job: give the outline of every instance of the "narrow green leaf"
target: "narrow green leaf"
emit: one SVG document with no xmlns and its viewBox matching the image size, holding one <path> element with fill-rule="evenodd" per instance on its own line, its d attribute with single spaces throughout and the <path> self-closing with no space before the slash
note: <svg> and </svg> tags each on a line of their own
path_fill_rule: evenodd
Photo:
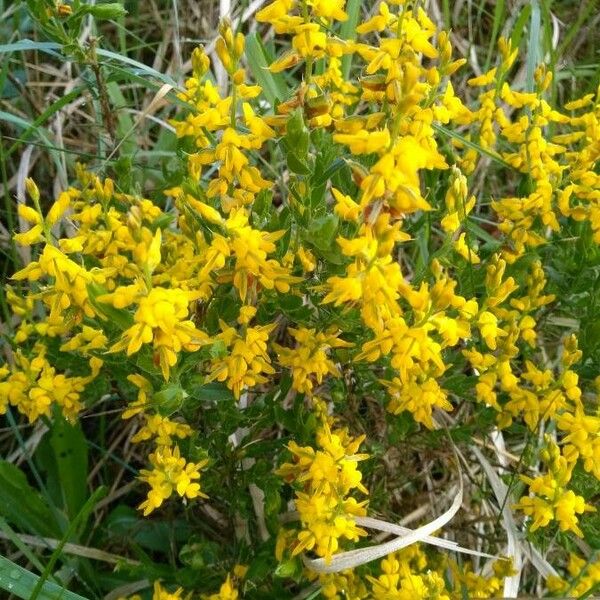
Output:
<svg viewBox="0 0 600 600">
<path fill-rule="evenodd" d="M 360 11 L 362 3 L 361 0 L 348 0 L 346 7 L 346 11 L 348 15 L 348 19 L 342 23 L 340 30 L 340 37 L 345 40 L 356 40 L 356 29 L 360 16 Z M 344 79 L 348 80 L 351 69 L 353 55 L 349 54 L 342 58 L 342 71 Z"/>
<path fill-rule="evenodd" d="M 86 522 L 90 514 L 98 502 L 106 493 L 106 487 L 101 487 L 94 492 L 81 509 L 75 518 L 71 521 L 60 542 L 52 554 L 44 571 L 36 581 L 28 600 L 36 600 L 40 598 L 44 588 L 47 584 L 46 581 L 53 571 L 55 565 L 61 555 L 64 546 L 82 524 Z"/>
<path fill-rule="evenodd" d="M 128 57 L 99 47 L 96 51 L 97 55 L 101 57 L 117 61 L 134 67 L 146 75 L 148 75 L 163 82 L 171 85 L 175 88 L 179 89 L 178 85 L 171 77 L 156 70 L 149 66 Z"/>
<path fill-rule="evenodd" d="M 448 137 L 456 139 L 466 146 L 475 150 L 481 154 L 487 156 L 497 163 L 508 169 L 513 169 L 515 168 L 498 155 L 491 151 L 484 148 L 478 144 L 467 139 L 462 135 L 455 132 L 442 125 L 434 123 L 432 127 L 437 131 Z"/>
<path fill-rule="evenodd" d="M 491 65 L 492 56 L 494 56 L 494 49 L 496 45 L 498 33 L 502 24 L 504 23 L 505 17 L 505 0 L 496 0 L 494 11 L 494 16 L 488 51 L 484 71 L 488 71 Z"/>
<path fill-rule="evenodd" d="M 38 42 L 28 39 L 24 39 L 14 43 L 4 44 L 0 45 L 0 54 L 23 51 L 38 50 L 52 55 L 59 58 L 62 58 L 60 54 L 56 51 L 61 49 L 61 45 L 53 42 Z"/>
<path fill-rule="evenodd" d="M 269 63 L 265 49 L 259 37 L 255 33 L 251 33 L 246 38 L 246 56 L 249 66 L 254 78 L 261 87 L 265 97 L 273 107 L 277 101 L 283 101 L 286 97 L 287 87 L 281 74 L 273 74 L 268 69 Z"/>
<path fill-rule="evenodd" d="M 522 9 L 513 27 L 511 35 L 511 39 L 513 48 L 518 48 L 522 39 L 526 25 L 531 13 L 531 6 L 528 2 Z"/>
<path fill-rule="evenodd" d="M 4 518 L 0 517 L 0 529 L 9 541 L 13 543 L 29 562 L 41 573 L 44 567 L 37 557 L 32 551 L 28 545 L 24 543 L 15 531 L 10 526 Z"/>
<path fill-rule="evenodd" d="M 529 41 L 527 50 L 526 67 L 526 89 L 529 93 L 534 90 L 534 72 L 539 63 L 540 57 L 541 35 L 541 12 L 538 0 L 532 0 L 531 5 L 531 16 L 529 36 Z"/>
</svg>

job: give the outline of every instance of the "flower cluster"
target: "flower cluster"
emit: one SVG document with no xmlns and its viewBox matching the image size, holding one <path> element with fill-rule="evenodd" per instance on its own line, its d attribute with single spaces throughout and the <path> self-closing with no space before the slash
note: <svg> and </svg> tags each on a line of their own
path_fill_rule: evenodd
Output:
<svg viewBox="0 0 600 600">
<path fill-rule="evenodd" d="M 324 419 L 316 434 L 316 449 L 309 446 L 302 447 L 294 442 L 289 443 L 288 449 L 292 454 L 293 462 L 283 464 L 276 472 L 287 481 L 298 485 L 295 500 L 295 504 L 302 526 L 292 550 L 292 557 L 306 550 L 313 550 L 328 561 L 338 549 L 341 539 L 356 541 L 367 532 L 356 525 L 355 516 L 366 516 L 366 501 L 359 502 L 349 494 L 355 489 L 364 494 L 369 492 L 361 482 L 362 475 L 358 468 L 357 462 L 367 459 L 369 455 L 356 453 L 365 437 L 352 438 L 345 429 L 331 429 L 332 420 L 323 415 Z"/>
<path fill-rule="evenodd" d="M 211 59 L 201 46 L 192 53 L 192 73 L 176 97 L 183 114 L 173 119 L 181 170 L 148 199 L 136 188 L 77 166 L 77 182 L 43 210 L 45 200 L 32 180 L 27 182 L 28 198 L 17 211 L 26 229 L 13 237 L 35 257 L 14 274 L 6 296 L 12 312 L 7 337 L 7 366 L 0 366 L 0 414 L 13 407 L 30 422 L 62 413 L 72 423 L 87 407 L 86 387 L 97 377 L 108 381 L 132 430 L 131 441 L 149 457 L 139 479 L 150 487 L 138 509 L 154 517 L 172 495 L 186 502 L 202 498 L 218 504 L 214 517 L 245 551 L 260 534 L 261 554 L 293 570 L 294 578 L 318 580 L 325 598 L 380 599 L 486 597 L 500 592 L 511 561 L 490 562 L 482 573 L 415 545 L 385 558 L 380 565 L 328 575 L 303 574 L 298 555 L 312 552 L 330 564 L 335 553 L 358 545 L 367 534 L 356 521 L 370 509 L 393 515 L 389 494 L 370 494 L 358 464 L 367 458 L 387 464 L 398 440 L 415 432 L 432 441 L 441 425 L 465 426 L 461 440 L 496 429 L 509 439 L 543 439 L 523 461 L 543 460 L 544 473 L 522 478 L 530 490 L 512 508 L 520 512 L 524 534 L 557 524 L 562 532 L 583 536 L 581 522 L 593 508 L 571 485 L 575 468 L 600 480 L 600 419 L 575 334 L 558 335 L 549 345 L 539 326 L 556 305 L 545 246 L 575 224 L 595 243 L 600 243 L 599 91 L 557 108 L 548 103 L 551 74 L 539 66 L 526 90 L 509 82 L 518 50 L 501 37 L 498 65 L 467 80 L 469 94 L 458 96 L 455 74 L 467 61 L 454 58 L 449 34 L 438 29 L 419 2 L 381 1 L 367 20 L 356 27 L 356 39 L 342 39 L 339 25 L 348 19 L 345 0 L 276 0 L 258 10 L 256 22 L 271 26 L 288 49 L 249 77 L 245 35 L 223 20 L 214 51 L 228 81 L 215 85 Z M 209 599 L 238 599 L 239 572 L 225 580 Z M 487 170 L 503 179 L 497 194 L 479 191 Z M 252 490 L 257 527 L 249 527 L 250 504 L 227 496 Z M 593 564 L 577 589 L 585 594 L 598 580 Z M 156 583 L 154 600 L 182 598 L 183 591 L 168 592 Z M 503 553 L 492 535 L 486 552 Z M 290 93 L 280 92 L 278 82 L 295 82 Z M 569 573 L 581 572 L 577 557 L 570 559 Z M 278 585 L 263 597 L 292 592 Z M 416 494 L 414 481 L 406 481 L 406 495 Z M 549 582 L 557 590 L 566 589 L 559 577 Z M 209 484 L 222 478 L 227 492 Z"/>
</svg>

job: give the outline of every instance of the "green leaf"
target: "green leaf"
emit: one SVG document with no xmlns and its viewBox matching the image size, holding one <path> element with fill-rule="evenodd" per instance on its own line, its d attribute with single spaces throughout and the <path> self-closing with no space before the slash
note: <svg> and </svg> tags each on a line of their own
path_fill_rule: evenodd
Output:
<svg viewBox="0 0 600 600">
<path fill-rule="evenodd" d="M 175 81 L 171 77 L 160 72 L 140 62 L 130 58 L 108 50 L 100 48 L 96 50 L 97 55 L 101 57 L 117 61 L 134 67 L 142 73 L 146 75 L 173 86 L 175 89 L 180 89 Z"/>
<path fill-rule="evenodd" d="M 41 578 L 6 558 L 0 555 L 0 588 L 19 598 L 26 600 L 32 599 L 32 594 Z M 42 584 L 37 596 L 37 600 L 87 600 L 86 598 L 67 590 L 63 587 L 47 581 Z"/>
<path fill-rule="evenodd" d="M 494 54 L 494 48 L 497 42 L 497 38 L 499 30 L 505 19 L 505 0 L 497 0 L 495 3 L 493 24 L 492 29 L 492 33 L 490 37 L 487 57 L 484 71 L 488 71 L 490 67 L 492 58 Z"/>
<path fill-rule="evenodd" d="M 516 170 L 511 164 L 505 161 L 497 154 L 487 149 L 457 133 L 440 124 L 434 123 L 431 126 L 438 132 L 448 137 L 458 140 L 464 145 L 475 150 L 481 154 L 487 156 L 497 163 L 508 169 Z"/>
<path fill-rule="evenodd" d="M 105 3 L 107 4 L 86 5 L 82 8 L 84 12 L 90 14 L 94 17 L 100 19 L 116 19 L 125 16 L 128 12 L 125 7 L 118 3 Z"/>
<path fill-rule="evenodd" d="M 248 61 L 250 69 L 257 83 L 261 86 L 264 95 L 273 108 L 279 102 L 283 101 L 286 97 L 287 93 L 287 87 L 283 78 L 280 74 L 273 74 L 268 69 L 270 62 L 267 58 L 267 54 L 262 42 L 256 33 L 251 33 L 246 38 L 246 57 Z"/>
<path fill-rule="evenodd" d="M 0 514 L 16 527 L 44 537 L 56 537 L 60 535 L 61 529 L 51 509 L 36 490 L 28 483 L 25 475 L 19 468 L 3 460 L 0 464 Z"/>
<path fill-rule="evenodd" d="M 332 177 L 339 171 L 347 165 L 346 161 L 341 158 L 337 158 L 334 162 L 329 165 L 326 170 L 321 173 L 315 175 L 313 182 L 314 186 L 318 187 L 325 184 Z"/>
<path fill-rule="evenodd" d="M 80 425 L 72 425 L 61 417 L 56 417 L 51 430 L 50 444 L 54 452 L 65 508 L 70 518 L 74 518 L 85 503 L 88 495 L 86 482 L 88 473 L 88 446 Z"/>
<path fill-rule="evenodd" d="M 36 577 L 35 584 L 29 596 L 29 600 L 38 600 L 48 582 L 46 581 L 53 571 L 55 565 L 62 553 L 64 547 L 68 540 L 72 538 L 77 530 L 86 523 L 92 511 L 101 498 L 106 495 L 106 489 L 103 485 L 95 491 L 70 523 L 56 548 L 53 552 L 43 572 L 39 578 Z"/>
<path fill-rule="evenodd" d="M 0 45 L 0 54 L 24 51 L 38 50 L 52 55 L 59 58 L 62 58 L 60 54 L 55 50 L 61 50 L 61 45 L 53 42 L 38 42 L 27 39 L 23 39 L 18 41 L 18 42 Z"/>
<path fill-rule="evenodd" d="M 109 303 L 97 301 L 97 298 L 107 292 L 102 286 L 92 283 L 87 286 L 88 293 L 90 302 L 95 309 L 107 317 L 122 330 L 128 329 L 133 321 L 131 314 L 125 309 L 116 309 Z"/>
<path fill-rule="evenodd" d="M 540 59 L 541 53 L 541 12 L 538 0 L 532 0 L 531 5 L 531 18 L 526 63 L 526 91 L 531 92 L 534 90 L 534 73 Z"/>
<path fill-rule="evenodd" d="M 310 143 L 310 133 L 305 123 L 303 114 L 301 110 L 295 110 L 288 119 L 286 129 L 286 133 L 284 140 L 289 152 L 296 154 L 299 158 L 304 159 L 307 157 Z"/>
<path fill-rule="evenodd" d="M 337 215 L 330 214 L 314 220 L 311 224 L 308 234 L 308 241 L 316 246 L 319 250 L 329 250 L 334 243 L 339 223 L 339 219 Z"/>
<path fill-rule="evenodd" d="M 311 172 L 309 165 L 303 160 L 297 156 L 294 152 L 288 152 L 286 158 L 287 165 L 290 171 L 296 174 L 301 175 L 309 175 Z"/>
</svg>

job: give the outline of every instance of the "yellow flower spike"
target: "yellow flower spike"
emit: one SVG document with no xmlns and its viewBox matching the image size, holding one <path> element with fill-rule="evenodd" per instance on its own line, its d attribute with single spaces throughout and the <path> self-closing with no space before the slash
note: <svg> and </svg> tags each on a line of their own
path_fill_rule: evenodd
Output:
<svg viewBox="0 0 600 600">
<path fill-rule="evenodd" d="M 477 324 L 481 332 L 481 334 L 487 345 L 491 350 L 495 350 L 497 347 L 497 341 L 499 337 L 503 337 L 507 335 L 506 331 L 498 327 L 498 320 L 495 315 L 488 311 L 484 311 L 480 313 Z"/>
<path fill-rule="evenodd" d="M 193 72 L 195 77 L 201 79 L 208 71 L 210 67 L 210 59 L 207 55 L 203 46 L 201 45 L 193 50 L 191 58 Z"/>
<path fill-rule="evenodd" d="M 355 454 L 365 437 L 351 438 L 345 430 L 331 430 L 327 423 L 323 422 L 317 433 L 317 450 L 310 447 L 300 447 L 292 441 L 288 447 L 294 456 L 294 463 L 283 464 L 276 472 L 287 481 L 295 481 L 303 484 L 304 492 L 297 492 L 295 502 L 303 528 L 297 535 L 296 541 L 292 546 L 292 557 L 306 550 L 313 550 L 328 561 L 338 548 L 341 540 L 356 541 L 367 533 L 356 525 L 355 517 L 366 515 L 366 502 L 358 502 L 349 495 L 354 488 L 364 493 L 369 492 L 361 483 L 361 474 L 357 467 L 358 462 L 369 457 L 364 454 Z M 281 543 L 285 543 L 288 538 L 282 538 Z"/>
<path fill-rule="evenodd" d="M 212 223 L 217 224 L 222 224 L 224 220 L 221 214 L 215 209 L 209 205 L 205 203 L 198 200 L 191 195 L 187 194 L 185 197 L 185 201 L 199 213 L 203 218 Z"/>
<path fill-rule="evenodd" d="M 316 266 L 316 259 L 313 253 L 303 247 L 300 247 L 297 252 L 298 259 L 300 260 L 303 269 L 305 273 L 311 273 L 315 270 Z"/>
<path fill-rule="evenodd" d="M 225 69 L 228 73 L 232 73 L 235 66 L 233 62 L 227 46 L 225 41 L 222 37 L 218 37 L 215 43 L 215 50 L 220 61 Z"/>
<path fill-rule="evenodd" d="M 238 319 L 238 323 L 242 325 L 247 325 L 255 316 L 257 311 L 256 307 L 252 306 L 246 306 L 248 305 L 240 307 L 240 313 Z"/>
<path fill-rule="evenodd" d="M 461 256 L 466 260 L 472 264 L 479 264 L 481 260 L 474 249 L 471 248 L 466 242 L 466 233 L 462 232 L 459 236 L 453 243 L 454 250 Z"/>
<path fill-rule="evenodd" d="M 292 370 L 293 386 L 297 391 L 311 393 L 315 384 L 321 384 L 324 377 L 331 375 L 338 378 L 341 372 L 329 357 L 330 350 L 337 348 L 350 348 L 352 344 L 338 338 L 339 333 L 331 333 L 317 332 L 313 329 L 300 328 L 298 329 L 288 328 L 288 331 L 297 342 L 297 346 L 293 349 L 283 347 L 277 344 L 273 344 L 278 354 L 278 358 L 281 365 Z"/>
<path fill-rule="evenodd" d="M 294 36 L 292 40 L 292 47 L 302 58 L 306 58 L 310 57 L 316 59 L 321 58 L 325 55 L 325 51 L 327 44 L 327 38 L 326 33 L 321 30 L 318 24 L 314 23 L 306 23 L 296 27 Z"/>
<path fill-rule="evenodd" d="M 291 50 L 284 53 L 269 66 L 269 71 L 276 74 L 293 67 L 297 65 L 302 59 L 301 55 L 295 51 Z"/>
<path fill-rule="evenodd" d="M 369 132 L 362 130 L 355 134 L 334 134 L 333 138 L 335 142 L 346 145 L 348 145 L 352 154 L 369 154 L 381 151 L 387 148 L 390 143 L 390 132 L 386 129 L 378 131 Z"/>
</svg>

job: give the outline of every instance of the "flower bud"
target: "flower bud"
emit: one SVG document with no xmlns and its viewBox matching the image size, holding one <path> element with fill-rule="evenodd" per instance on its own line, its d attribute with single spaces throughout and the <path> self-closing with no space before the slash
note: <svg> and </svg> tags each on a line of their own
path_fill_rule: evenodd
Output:
<svg viewBox="0 0 600 600">
<path fill-rule="evenodd" d="M 36 184 L 32 178 L 27 178 L 25 182 L 26 189 L 28 194 L 33 201 L 37 204 L 40 199 L 40 193 L 38 188 Z"/>
</svg>

